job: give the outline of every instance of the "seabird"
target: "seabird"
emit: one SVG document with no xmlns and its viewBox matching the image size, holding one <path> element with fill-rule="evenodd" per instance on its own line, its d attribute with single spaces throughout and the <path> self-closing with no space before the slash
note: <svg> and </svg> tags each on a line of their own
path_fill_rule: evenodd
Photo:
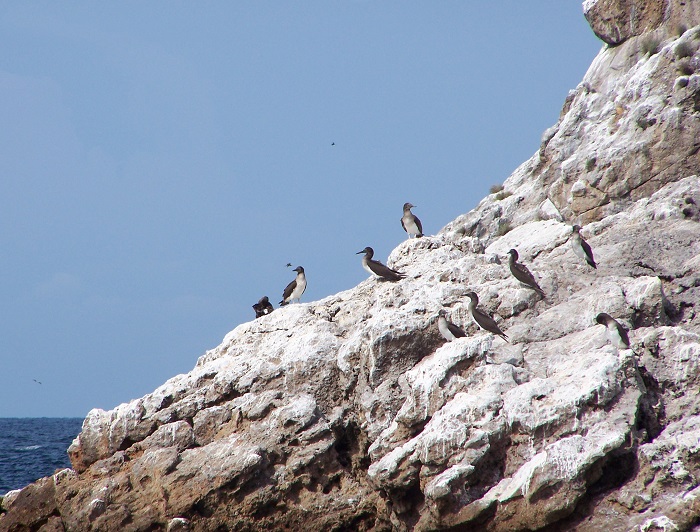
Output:
<svg viewBox="0 0 700 532">
<path fill-rule="evenodd" d="M 34 382 L 41 385 L 42 383 L 36 379 L 33 379 Z"/>
<path fill-rule="evenodd" d="M 298 303 L 301 296 L 304 292 L 307 284 L 303 267 L 299 266 L 293 270 L 297 272 L 296 278 L 288 284 L 283 293 L 283 300 L 278 304 L 282 306 L 286 305 L 296 299 Z"/>
<path fill-rule="evenodd" d="M 258 318 L 265 315 L 271 313 L 274 309 L 267 296 L 263 296 L 257 303 L 252 306 L 255 311 L 256 315 L 255 317 Z"/>
<path fill-rule="evenodd" d="M 401 219 L 402 228 L 409 234 L 409 238 L 414 237 L 418 238 L 423 237 L 421 221 L 409 210 L 415 206 L 408 202 L 403 205 L 403 215 Z"/>
<path fill-rule="evenodd" d="M 592 250 L 590 246 L 580 235 L 580 231 L 581 227 L 578 225 L 574 225 L 572 237 L 571 239 L 572 247 L 576 255 L 583 259 L 591 266 L 597 270 L 597 266 L 594 260 Z"/>
<path fill-rule="evenodd" d="M 469 309 L 475 322 L 476 322 L 478 326 L 487 331 L 497 335 L 508 341 L 507 335 L 501 331 L 494 319 L 486 313 L 478 309 L 477 307 L 479 300 L 477 294 L 473 292 L 465 294 L 470 298 Z"/>
<path fill-rule="evenodd" d="M 286 266 L 287 268 L 288 266 L 288 268 L 292 266 L 292 264 L 291 263 L 287 263 Z"/>
<path fill-rule="evenodd" d="M 596 322 L 605 326 L 607 336 L 612 345 L 619 349 L 628 349 L 630 345 L 628 334 L 619 322 L 618 322 L 607 313 L 599 313 L 595 319 Z"/>
<path fill-rule="evenodd" d="M 519 257 L 518 253 L 515 249 L 511 249 L 508 251 L 509 259 L 509 267 L 512 274 L 516 279 L 530 288 L 538 292 L 542 297 L 546 299 L 546 295 L 545 294 L 536 281 L 533 275 L 526 266 L 517 262 Z"/>
<path fill-rule="evenodd" d="M 393 282 L 401 279 L 405 277 L 405 274 L 394 270 L 383 264 L 379 261 L 372 259 L 374 252 L 371 247 L 366 247 L 361 251 L 360 251 L 355 254 L 365 254 L 362 260 L 362 265 L 364 269 L 373 275 Z"/>
<path fill-rule="evenodd" d="M 440 310 L 438 317 L 438 328 L 443 337 L 449 342 L 458 338 L 467 336 L 464 330 L 454 324 L 450 322 L 446 319 L 446 310 Z"/>
</svg>

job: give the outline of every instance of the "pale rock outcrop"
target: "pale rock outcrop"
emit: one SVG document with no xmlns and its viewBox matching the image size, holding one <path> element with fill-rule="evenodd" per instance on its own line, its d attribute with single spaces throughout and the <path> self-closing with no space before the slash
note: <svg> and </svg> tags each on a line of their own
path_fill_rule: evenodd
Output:
<svg viewBox="0 0 700 532">
<path fill-rule="evenodd" d="M 203 355 L 190 373 L 176 376 L 150 394 L 109 411 L 92 410 L 69 451 L 73 467 L 13 493 L 0 520 L 1 530 L 318 530 L 688 530 L 700 523 L 700 322 L 695 309 L 700 301 L 700 72 L 700 18 L 693 3 L 587 0 L 583 7 L 596 32 L 620 45 L 602 49 L 580 85 L 567 98 L 558 123 L 545 132 L 540 150 L 505 181 L 503 193 L 491 195 L 435 235 L 403 242 L 391 254 L 387 263 L 408 275 L 397 284 L 368 279 L 354 288 L 316 302 L 292 305 L 232 330 L 219 346 Z M 481 330 L 471 321 L 466 293 L 472 290 L 510 338 L 510 343 Z M 509 275 L 505 253 L 515 247 L 547 295 L 545 300 Z M 593 318 L 604 311 L 628 328 L 632 349 L 616 349 Z M 580 225 L 599 266 L 595 271 L 577 259 L 568 242 L 574 222 Z M 435 317 L 443 307 L 468 335 L 446 344 L 438 331 Z M 660 41 L 652 54 L 641 43 L 652 33 Z M 688 27 L 671 30 L 681 17 Z"/>
</svg>

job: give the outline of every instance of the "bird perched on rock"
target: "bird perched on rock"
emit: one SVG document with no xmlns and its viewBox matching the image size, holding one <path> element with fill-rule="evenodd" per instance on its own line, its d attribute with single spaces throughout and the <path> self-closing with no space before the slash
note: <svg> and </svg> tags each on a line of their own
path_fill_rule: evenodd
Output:
<svg viewBox="0 0 700 532">
<path fill-rule="evenodd" d="M 283 292 L 283 299 L 279 304 L 282 306 L 286 305 L 296 299 L 298 303 L 307 286 L 304 268 L 299 266 L 292 271 L 297 271 L 297 275 L 295 279 L 287 285 Z"/>
<path fill-rule="evenodd" d="M 478 326 L 487 331 L 497 335 L 508 341 L 507 335 L 502 331 L 500 329 L 494 319 L 485 312 L 478 309 L 477 307 L 479 300 L 477 294 L 474 292 L 470 292 L 466 294 L 470 299 L 469 309 L 475 322 L 476 322 Z"/>
<path fill-rule="evenodd" d="M 438 328 L 440 332 L 445 339 L 450 342 L 457 338 L 466 337 L 465 331 L 456 325 L 452 323 L 446 319 L 446 310 L 440 310 L 438 317 Z"/>
<path fill-rule="evenodd" d="M 266 315 L 272 312 L 274 309 L 267 296 L 263 296 L 257 303 L 252 306 L 256 314 L 256 318 Z"/>
<path fill-rule="evenodd" d="M 606 328 L 606 334 L 612 345 L 619 349 L 628 349 L 630 345 L 628 334 L 619 322 L 618 322 L 607 313 L 599 313 L 595 319 L 596 322 L 605 326 Z"/>
<path fill-rule="evenodd" d="M 402 226 L 409 236 L 409 238 L 414 237 L 418 238 L 423 237 L 421 221 L 409 210 L 415 206 L 408 202 L 403 205 L 403 214 L 401 221 Z"/>
<path fill-rule="evenodd" d="M 572 225 L 573 233 L 571 237 L 571 242 L 573 250 L 577 256 L 586 261 L 589 265 L 597 270 L 597 266 L 594 260 L 592 250 L 589 244 L 581 237 L 580 232 L 581 227 L 578 225 Z"/>
<path fill-rule="evenodd" d="M 508 251 L 509 259 L 509 269 L 513 276 L 519 281 L 540 294 L 543 298 L 547 297 L 536 281 L 533 275 L 526 266 L 517 262 L 519 257 L 518 253 L 515 249 L 511 249 Z"/>
<path fill-rule="evenodd" d="M 371 274 L 377 277 L 394 282 L 399 280 L 405 277 L 405 274 L 392 269 L 378 261 L 372 259 L 374 252 L 371 247 L 366 247 L 361 251 L 357 252 L 356 254 L 365 254 L 362 260 L 362 267 Z"/>
</svg>

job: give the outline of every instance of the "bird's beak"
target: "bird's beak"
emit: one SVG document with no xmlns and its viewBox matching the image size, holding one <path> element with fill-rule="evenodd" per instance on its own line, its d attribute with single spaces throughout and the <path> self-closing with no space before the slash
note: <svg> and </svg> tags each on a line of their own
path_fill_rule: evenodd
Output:
<svg viewBox="0 0 700 532">
<path fill-rule="evenodd" d="M 356 253 L 357 254 L 361 254 L 366 252 L 363 250 Z"/>
</svg>

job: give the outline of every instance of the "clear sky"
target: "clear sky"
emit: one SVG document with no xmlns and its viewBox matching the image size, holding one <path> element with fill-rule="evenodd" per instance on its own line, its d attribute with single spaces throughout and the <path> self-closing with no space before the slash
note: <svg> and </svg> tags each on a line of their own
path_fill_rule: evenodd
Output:
<svg viewBox="0 0 700 532">
<path fill-rule="evenodd" d="M 301 301 L 309 302 L 352 287 L 367 277 L 356 252 L 369 245 L 382 261 L 406 236 L 399 223 L 403 203 L 410 200 L 429 235 L 468 210 L 537 150 L 543 130 L 555 123 L 568 91 L 576 86 L 601 46 L 585 21 L 579 1 L 424 2 L 308 0 L 304 2 L 3 2 L 0 6 L 0 296 L 0 417 L 83 416 L 93 407 L 108 409 L 149 392 L 174 375 L 189 371 L 203 352 L 216 346 L 230 329 L 254 317 L 251 305 L 266 294 L 276 306 L 287 283 L 295 277 L 287 262 L 305 267 L 309 286 Z"/>
</svg>

